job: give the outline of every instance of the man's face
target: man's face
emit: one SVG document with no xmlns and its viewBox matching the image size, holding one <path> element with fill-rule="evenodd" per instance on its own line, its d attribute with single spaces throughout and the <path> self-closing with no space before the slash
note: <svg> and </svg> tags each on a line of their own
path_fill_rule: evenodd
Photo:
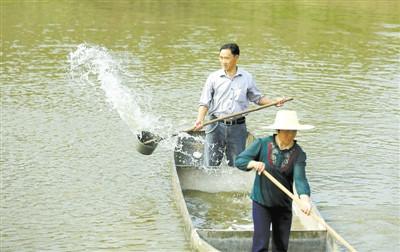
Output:
<svg viewBox="0 0 400 252">
<path fill-rule="evenodd" d="M 239 56 L 237 55 L 233 55 L 230 49 L 223 49 L 220 51 L 219 58 L 220 62 L 223 69 L 228 72 L 236 68 L 236 66 L 238 59 Z"/>
</svg>

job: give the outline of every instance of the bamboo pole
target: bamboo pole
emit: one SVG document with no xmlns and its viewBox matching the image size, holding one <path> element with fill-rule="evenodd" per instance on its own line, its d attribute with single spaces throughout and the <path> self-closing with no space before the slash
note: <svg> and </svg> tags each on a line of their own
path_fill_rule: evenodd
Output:
<svg viewBox="0 0 400 252">
<path fill-rule="evenodd" d="M 333 236 L 341 243 L 350 251 L 353 252 L 358 252 L 344 239 L 332 228 L 319 216 L 312 211 L 311 211 L 310 215 L 316 220 L 322 224 L 327 230 Z M 300 206 L 302 206 L 303 202 L 297 197 L 292 193 L 277 180 L 269 173 L 265 170 L 264 169 L 263 174 L 269 179 L 280 189 L 294 201 Z"/>
<path fill-rule="evenodd" d="M 203 127 L 214 123 L 220 121 L 239 116 L 243 116 L 249 113 L 263 109 L 269 107 L 285 103 L 285 102 L 293 100 L 293 98 L 284 98 L 284 99 L 271 103 L 256 107 L 257 108 L 250 109 L 243 111 L 235 113 L 225 116 L 217 118 L 207 121 L 203 123 Z M 142 143 L 145 145 L 149 144 L 158 140 L 162 138 L 155 138 L 151 139 L 144 142 Z M 194 126 L 184 131 L 182 132 L 189 132 L 193 131 L 195 128 Z M 171 136 L 175 136 L 178 134 L 174 134 Z"/>
<path fill-rule="evenodd" d="M 231 118 L 239 116 L 243 116 L 249 113 L 263 109 L 269 107 L 285 103 L 285 102 L 293 100 L 293 98 L 284 98 L 282 100 L 267 104 L 243 111 L 235 113 L 225 116 L 213 119 L 203 123 L 203 127 L 213 123 Z M 185 132 L 189 132 L 194 130 L 195 129 L 194 125 L 192 128 L 185 130 Z"/>
</svg>

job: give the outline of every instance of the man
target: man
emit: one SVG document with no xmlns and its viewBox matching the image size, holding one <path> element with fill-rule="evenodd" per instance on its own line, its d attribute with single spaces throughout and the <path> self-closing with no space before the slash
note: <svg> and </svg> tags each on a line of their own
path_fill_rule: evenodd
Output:
<svg viewBox="0 0 400 252">
<path fill-rule="evenodd" d="M 219 58 L 222 67 L 223 68 L 210 74 L 204 86 L 199 103 L 198 115 L 195 124 L 195 130 L 199 130 L 203 127 L 203 123 L 206 115 L 208 114 L 209 119 L 213 119 L 224 116 L 243 111 L 247 109 L 250 101 L 259 105 L 263 105 L 271 103 L 276 101 L 263 96 L 256 86 L 255 81 L 250 73 L 237 66 L 240 53 L 239 46 L 234 43 L 224 44 L 220 49 Z M 232 118 L 206 126 L 206 140 L 204 154 L 205 166 L 219 166 L 222 160 L 225 151 L 229 166 L 234 166 L 235 157 L 245 149 L 247 134 L 247 130 L 244 116 L 236 118 Z"/>
</svg>

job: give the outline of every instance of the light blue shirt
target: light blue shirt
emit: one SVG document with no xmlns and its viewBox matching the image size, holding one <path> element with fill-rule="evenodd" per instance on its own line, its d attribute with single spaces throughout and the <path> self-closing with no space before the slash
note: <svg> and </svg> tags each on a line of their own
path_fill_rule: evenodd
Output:
<svg viewBox="0 0 400 252">
<path fill-rule="evenodd" d="M 238 67 L 236 74 L 232 79 L 228 77 L 223 69 L 221 69 L 210 74 L 205 84 L 200 98 L 199 105 L 208 107 L 208 114 L 219 117 L 243 111 L 247 109 L 250 101 L 257 104 L 263 96 L 256 86 L 255 81 L 250 73 Z"/>
</svg>

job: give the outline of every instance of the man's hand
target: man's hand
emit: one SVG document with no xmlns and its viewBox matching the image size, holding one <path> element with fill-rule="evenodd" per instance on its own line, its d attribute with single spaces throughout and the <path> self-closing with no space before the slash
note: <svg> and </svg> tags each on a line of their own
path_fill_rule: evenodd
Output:
<svg viewBox="0 0 400 252">
<path fill-rule="evenodd" d="M 279 102 L 274 106 L 278 107 L 282 107 L 284 105 L 284 101 L 287 99 L 285 97 L 282 97 L 278 98 L 274 101 L 277 102 Z"/>
<path fill-rule="evenodd" d="M 198 131 L 202 129 L 204 125 L 204 123 L 205 115 L 206 115 L 208 111 L 208 107 L 200 105 L 198 111 L 198 115 L 195 122 L 194 126 L 193 131 Z"/>
<path fill-rule="evenodd" d="M 196 122 L 195 122 L 193 131 L 198 131 L 202 129 L 203 127 L 203 121 L 201 120 L 196 120 Z"/>
</svg>

